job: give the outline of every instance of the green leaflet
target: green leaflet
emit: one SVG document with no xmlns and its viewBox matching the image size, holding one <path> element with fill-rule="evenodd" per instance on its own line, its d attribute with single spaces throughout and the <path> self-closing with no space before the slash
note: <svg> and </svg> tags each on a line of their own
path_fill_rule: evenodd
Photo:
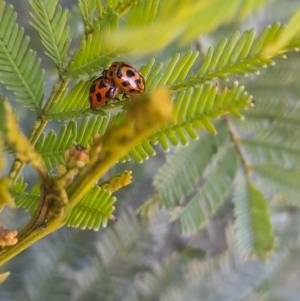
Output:
<svg viewBox="0 0 300 301">
<path fill-rule="evenodd" d="M 95 186 L 91 190 L 86 196 L 84 196 L 78 205 L 76 205 L 66 220 L 66 225 L 72 227 L 78 227 L 82 229 L 92 229 L 96 231 L 101 227 L 105 227 L 107 225 L 108 219 L 112 217 L 112 213 L 115 209 L 113 205 L 117 199 L 111 195 L 111 193 L 99 187 Z"/>
<path fill-rule="evenodd" d="M 237 168 L 237 156 L 231 149 L 226 146 L 222 146 L 215 155 L 211 156 L 211 162 L 208 163 L 203 172 L 198 178 L 192 192 L 185 196 L 186 203 L 176 207 L 170 212 L 170 220 L 178 220 L 180 227 L 182 233 L 197 233 L 199 229 L 205 227 L 209 219 L 215 215 L 220 207 L 222 205 L 227 201 L 232 189 L 232 184 Z M 198 144 L 201 149 L 201 138 Z"/>
<path fill-rule="evenodd" d="M 51 105 L 49 109 L 46 114 L 50 119 L 59 120 L 63 120 L 76 117 L 78 118 L 83 116 L 83 112 L 90 107 L 89 106 L 88 95 L 91 82 L 81 80 L 72 87 L 69 92 L 66 88 L 61 94 L 59 98 L 54 102 Z"/>
<path fill-rule="evenodd" d="M 43 133 L 37 143 L 36 148 L 42 156 L 44 160 L 46 165 L 50 170 L 54 170 L 58 164 L 64 164 L 64 154 L 66 150 L 75 144 L 74 137 L 74 133 L 76 130 L 76 125 L 73 121 L 67 126 L 63 126 L 58 134 L 58 136 L 52 129 L 47 135 Z"/>
<path fill-rule="evenodd" d="M 176 122 L 167 125 L 132 151 L 129 155 L 139 162 L 146 159 L 151 155 L 156 153 L 151 145 L 160 144 L 163 150 L 168 151 L 171 145 L 175 146 L 180 145 L 187 145 L 190 139 L 197 139 L 199 136 L 199 130 L 204 129 L 213 134 L 217 133 L 211 119 L 215 119 L 225 114 L 230 113 L 237 117 L 241 118 L 240 109 L 246 108 L 252 104 L 252 97 L 245 92 L 243 87 L 235 83 L 232 89 L 224 89 L 224 91 L 218 93 L 217 88 L 211 83 L 206 85 L 202 85 L 195 89 L 190 88 L 177 94 L 174 100 L 174 110 L 176 118 Z"/>
<path fill-rule="evenodd" d="M 199 181 L 206 168 L 208 169 L 211 163 L 209 159 L 214 157 L 218 151 L 218 146 L 222 145 L 228 141 L 228 137 L 225 131 L 224 131 L 220 125 L 220 131 L 221 131 L 217 137 L 213 137 L 208 134 L 203 134 L 200 140 L 191 142 L 189 147 L 179 149 L 179 150 L 172 155 L 169 159 L 159 170 L 153 181 L 156 193 L 156 200 L 161 206 L 169 208 L 175 208 L 173 207 L 180 204 L 184 201 L 184 197 L 193 191 L 194 186 L 197 181 Z"/>
<path fill-rule="evenodd" d="M 0 82 L 4 84 L 7 89 L 13 91 L 16 96 L 17 101 L 21 102 L 24 106 L 32 110 L 39 111 L 41 107 L 44 96 L 44 72 L 40 68 L 40 61 L 35 52 L 28 48 L 29 42 L 29 37 L 24 35 L 24 29 L 16 23 L 16 14 L 14 11 L 12 6 L 7 6 L 3 0 L 1 0 L 0 3 Z"/>
<path fill-rule="evenodd" d="M 260 70 L 268 65 L 274 65 L 274 60 L 270 57 L 263 56 L 263 54 L 269 46 L 273 44 L 277 37 L 281 35 L 285 28 L 278 23 L 276 23 L 271 26 L 267 26 L 257 37 L 255 30 L 247 30 L 242 33 L 238 32 L 231 36 L 222 40 L 214 47 L 209 48 L 200 67 L 196 61 L 198 55 L 198 51 L 188 51 L 182 55 L 177 54 L 170 58 L 168 62 L 164 64 L 150 60 L 146 66 L 140 70 L 145 74 L 147 90 L 151 90 L 158 86 L 167 86 L 175 91 L 182 90 L 199 85 L 217 78 L 221 79 L 225 79 L 235 74 L 247 76 L 250 73 L 258 74 Z M 282 52 L 290 51 L 294 49 L 295 45 L 285 45 L 273 56 L 280 56 Z"/>
<path fill-rule="evenodd" d="M 71 42 L 70 32 L 70 28 L 67 24 L 68 10 L 63 10 L 61 6 L 58 4 L 58 0 L 53 1 L 37 0 L 31 0 L 30 3 L 33 9 L 33 13 L 31 13 L 32 20 L 32 25 L 38 32 L 41 38 L 41 40 L 46 50 L 46 54 L 53 60 L 59 70 L 62 71 L 67 56 L 67 52 Z"/>
<path fill-rule="evenodd" d="M 109 116 L 96 116 L 89 118 L 84 118 L 79 126 L 76 121 L 71 121 L 66 125 L 62 126 L 60 130 L 57 134 L 52 130 L 47 135 L 43 134 L 38 141 L 36 145 L 36 148 L 42 156 L 47 166 L 50 170 L 54 170 L 57 165 L 64 163 L 64 159 L 65 151 L 75 144 L 79 144 L 83 146 L 87 146 L 92 140 L 95 133 L 102 135 L 105 131 L 107 127 L 109 120 Z"/>
<path fill-rule="evenodd" d="M 114 28 L 118 27 L 118 15 L 114 11 L 110 10 L 109 12 L 102 17 L 100 17 L 93 22 L 94 28 L 92 32 L 88 34 L 86 38 L 82 39 L 80 46 L 74 55 L 64 75 L 70 78 L 77 78 L 80 76 L 87 74 L 92 74 L 96 72 L 99 74 L 102 69 L 106 67 L 110 60 L 115 54 L 114 48 L 109 48 L 105 42 L 103 36 L 104 32 L 108 33 Z"/>
<path fill-rule="evenodd" d="M 235 190 L 233 200 L 235 207 L 235 212 L 236 220 L 235 225 L 237 240 L 237 244 L 242 254 L 247 257 L 256 256 L 265 259 L 270 252 L 273 251 L 275 244 L 275 237 L 273 231 L 269 209 L 269 205 L 263 194 L 256 187 L 241 176 L 239 176 L 236 182 Z"/>
<path fill-rule="evenodd" d="M 290 72 L 294 68 L 284 60 L 272 69 L 261 76 L 261 80 L 251 86 L 251 90 L 256 92 L 256 99 L 257 105 L 251 110 L 245 112 L 247 122 L 243 122 L 235 121 L 232 130 L 240 141 L 242 154 L 248 164 L 255 173 L 254 182 L 257 186 L 262 188 L 270 197 L 275 195 L 277 200 L 284 204 L 292 204 L 299 207 L 299 172 L 297 168 L 300 163 L 300 155 L 298 130 L 300 111 L 300 103 L 292 98 L 288 97 L 284 91 L 288 90 L 298 94 L 297 88 L 292 88 L 298 86 L 299 74 Z M 295 55 L 294 63 L 298 69 L 298 60 Z"/>
<path fill-rule="evenodd" d="M 28 212 L 29 212 L 30 215 L 34 215 L 33 214 L 37 208 L 40 197 L 40 185 L 38 184 L 33 187 L 30 191 L 30 192 L 26 191 L 27 185 L 28 184 L 24 183 L 24 179 L 20 179 L 17 183 L 13 184 L 10 190 L 12 195 L 15 199 L 17 207 L 25 208 L 23 209 Z"/>
<path fill-rule="evenodd" d="M 247 2 L 239 0 L 230 1 L 218 0 L 213 0 L 208 2 L 200 1 L 196 3 L 192 1 L 184 1 L 174 0 L 172 1 L 165 1 L 158 4 L 157 1 L 141 1 L 129 15 L 127 26 L 123 29 L 114 31 L 105 37 L 106 42 L 113 48 L 132 53 L 132 54 L 149 53 L 162 50 L 165 47 L 176 40 L 182 43 L 186 43 L 216 28 L 223 23 L 227 22 L 238 15 L 241 18 L 250 12 L 250 10 L 258 7 L 268 1 L 252 1 L 252 5 L 249 9 L 249 0 Z M 163 31 L 159 30 L 164 27 Z M 147 35 L 147 39 L 143 38 Z M 136 25 L 133 28 L 132 24 Z"/>
<path fill-rule="evenodd" d="M 261 128 L 257 135 L 251 139 L 247 136 L 241 139 L 241 143 L 242 143 L 246 151 L 248 156 L 251 160 L 257 164 L 261 163 L 265 163 L 272 164 L 289 168 L 289 166 L 297 166 L 300 161 L 300 142 L 299 135 L 296 134 L 292 135 L 288 135 L 287 133 L 293 129 L 290 127 L 278 126 L 277 128 L 275 124 L 268 129 Z M 287 135 L 278 135 L 278 131 L 286 132 L 286 134 Z"/>
<path fill-rule="evenodd" d="M 290 204 L 299 207 L 300 203 L 299 195 L 300 189 L 300 172 L 298 167 L 287 168 L 269 163 L 270 164 L 258 164 L 253 166 L 254 170 L 258 177 L 258 182 L 263 187 L 267 187 L 266 191 L 273 195 L 284 204 Z"/>
<path fill-rule="evenodd" d="M 132 28 L 142 26 L 146 24 L 148 24 L 155 20 L 157 16 L 158 11 L 159 7 L 161 1 L 157 0 L 149 0 L 147 1 L 135 1 L 137 3 L 130 11 L 128 14 L 126 21 L 126 26 Z M 129 2 L 135 2 L 131 1 Z"/>
<path fill-rule="evenodd" d="M 79 0 L 78 3 L 79 8 L 81 12 L 82 16 L 85 26 L 90 26 L 90 25 L 92 22 L 94 13 L 97 7 L 97 2 L 99 3 L 100 7 L 101 8 L 102 8 L 101 3 L 101 1 L 93 0 Z"/>
<path fill-rule="evenodd" d="M 170 209 L 170 219 L 173 221 L 178 220 L 183 233 L 192 233 L 196 232 L 207 223 L 209 217 L 214 215 L 219 207 L 226 201 L 232 187 L 232 183 L 235 176 L 237 165 L 237 158 L 236 154 L 228 143 L 229 136 L 224 129 L 224 124 L 221 123 L 219 136 L 213 137 L 204 133 L 199 141 L 190 143 L 189 147 L 180 149 L 171 156 L 167 162 L 160 169 L 154 179 L 155 196 L 139 208 L 139 211 L 146 213 L 151 211 L 151 207 L 159 206 Z"/>
<path fill-rule="evenodd" d="M 138 26 L 126 28 L 119 31 L 113 32 L 110 36 L 106 35 L 106 42 L 110 44 L 113 48 L 117 48 L 128 51 L 143 53 L 151 51 L 157 51 L 172 41 L 183 33 L 188 28 L 193 18 L 197 15 L 197 19 L 201 21 L 201 14 L 205 9 L 203 2 L 197 2 L 197 5 L 191 5 L 190 1 L 166 1 L 160 3 L 159 9 L 157 9 L 157 5 L 151 5 L 153 1 L 143 1 L 140 5 L 143 9 L 136 10 L 135 17 Z M 163 32 L 159 28 L 166 28 Z M 142 39 L 143 36 L 147 36 L 147 39 Z M 168 14 L 171 10 L 173 15 Z M 216 5 L 216 0 L 212 2 Z M 154 20 L 155 15 L 155 22 L 150 22 Z M 131 44 L 127 42 L 131 40 Z"/>
<path fill-rule="evenodd" d="M 110 192 L 104 190 L 96 186 L 90 191 L 72 211 L 66 220 L 66 224 L 71 227 L 79 227 L 82 229 L 88 229 L 99 230 L 99 228 L 106 225 L 114 210 L 114 205 L 116 198 L 112 196 Z M 38 184 L 33 187 L 30 192 L 25 192 L 26 186 L 22 180 L 12 186 L 11 191 L 12 195 L 16 198 L 16 203 L 17 207 L 22 207 L 32 215 L 36 211 L 40 197 L 40 185 Z"/>
</svg>

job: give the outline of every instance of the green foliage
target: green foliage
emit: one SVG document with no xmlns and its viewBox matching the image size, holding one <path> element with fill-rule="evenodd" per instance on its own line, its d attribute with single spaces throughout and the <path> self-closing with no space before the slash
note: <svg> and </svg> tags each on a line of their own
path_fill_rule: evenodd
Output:
<svg viewBox="0 0 300 301">
<path fill-rule="evenodd" d="M 69 34 L 69 28 L 67 24 L 68 11 L 62 9 L 62 7 L 58 4 L 58 0 L 49 2 L 49 1 L 32 0 L 30 3 L 35 12 L 30 14 L 33 20 L 32 24 L 35 29 L 39 32 L 42 42 L 46 50 L 46 54 L 54 61 L 58 69 L 63 69 L 63 64 L 67 56 L 67 52 L 71 42 L 71 38 Z"/>
<path fill-rule="evenodd" d="M 178 301 L 199 299 L 216 301 L 221 300 L 246 300 L 250 293 L 264 283 L 271 273 L 281 265 L 287 253 L 283 251 L 278 254 L 273 254 L 271 262 L 262 262 L 258 260 L 245 261 L 231 248 L 227 253 L 212 259 L 203 260 L 195 259 L 186 263 L 182 257 L 176 255 L 170 260 L 161 264 L 153 264 L 151 271 L 143 275 L 143 281 L 136 282 L 135 287 L 136 295 L 132 294 L 128 296 L 126 300 L 140 300 L 137 296 L 142 295 L 144 300 L 160 300 L 169 301 L 174 300 Z M 164 290 L 160 289 L 163 284 Z M 180 271 L 178 268 L 179 264 L 181 267 Z"/>
<path fill-rule="evenodd" d="M 72 146 L 77 145 L 78 149 L 91 148 L 95 139 L 99 142 L 95 160 L 101 160 L 104 138 L 115 141 L 119 148 L 106 150 L 123 154 L 112 163 L 116 166 L 103 178 L 70 210 L 65 221 L 66 226 L 97 230 L 108 225 L 107 229 L 89 241 L 84 237 L 95 234 L 77 232 L 71 241 L 61 240 L 58 248 L 45 241 L 45 253 L 33 260 L 43 268 L 33 270 L 28 277 L 37 278 L 42 289 L 28 290 L 24 298 L 35 300 L 48 300 L 54 286 L 56 300 L 199 300 L 260 300 L 269 300 L 269 292 L 265 294 L 266 280 L 288 254 L 281 247 L 282 238 L 291 243 L 299 234 L 293 236 L 277 224 L 278 207 L 282 210 L 291 205 L 295 211 L 299 208 L 300 178 L 300 144 L 298 132 L 300 109 L 299 67 L 300 29 L 299 4 L 288 0 L 284 10 L 280 1 L 260 0 L 165 1 L 147 0 L 80 0 L 70 9 L 63 9 L 58 1 L 31 0 L 31 19 L 48 56 L 56 66 L 57 71 L 44 92 L 44 72 L 40 67 L 40 60 L 34 51 L 28 48 L 29 39 L 16 21 L 17 17 L 13 7 L 0 0 L 0 82 L 15 94 L 17 101 L 24 107 L 39 112 L 29 139 L 42 157 L 50 176 L 54 178 L 64 164 Z M 89 110 L 89 90 L 92 82 L 111 62 L 126 60 L 140 69 L 146 81 L 145 101 L 154 95 L 157 89 L 163 87 L 169 91 L 173 105 L 173 118 L 125 154 L 119 145 L 127 136 L 118 136 L 109 130 L 126 120 L 128 108 L 135 100 L 120 95 L 97 111 Z M 32 184 L 24 174 L 22 180 L 10 173 L 13 183 L 9 189 L 17 204 L 34 216 L 41 200 L 41 189 L 39 180 Z M 124 187 L 118 181 L 119 168 L 124 169 L 122 161 L 135 160 L 127 164 L 134 169 L 132 190 L 127 190 L 117 198 L 127 198 L 125 202 L 117 202 L 113 192 L 106 191 L 101 185 L 109 178 L 116 179 L 118 189 Z M 149 181 L 143 186 L 144 165 L 136 168 L 135 162 L 161 160 L 161 151 L 170 151 L 165 162 L 158 161 L 159 167 L 153 179 L 153 192 L 148 192 Z M 247 16 L 267 2 L 272 2 L 263 12 L 275 12 L 282 17 L 270 21 L 264 14 L 254 15 L 246 23 L 242 23 Z M 70 35 L 69 20 L 82 16 L 84 30 Z M 66 191 L 76 192 L 80 171 L 75 178 L 67 179 Z M 133 202 L 141 216 L 139 220 L 131 207 Z M 81 249 L 86 243 L 94 253 Z M 119 221 L 113 224 L 115 207 Z M 226 246 L 215 247 L 222 240 L 227 242 Z M 224 228 L 235 238 L 224 236 Z M 223 231 L 214 232 L 219 222 Z M 68 264 L 69 256 L 75 261 L 74 266 Z M 131 128 L 127 123 L 124 133 L 130 132 Z M 19 284 L 21 288 L 27 282 L 23 279 Z M 150 165 L 151 173 L 156 165 Z M 48 209 L 56 205 L 50 202 Z M 47 97 L 43 107 L 44 93 Z M 84 258 L 82 266 L 77 263 Z"/>
<path fill-rule="evenodd" d="M 94 187 L 80 202 L 79 204 L 75 206 L 71 213 L 67 218 L 66 223 L 67 226 L 75 227 L 79 227 L 82 229 L 92 229 L 98 231 L 101 226 L 104 227 L 107 225 L 108 220 L 112 215 L 114 209 L 113 205 L 117 199 L 107 191 L 98 187 Z"/>
<path fill-rule="evenodd" d="M 29 251 L 25 256 L 32 267 L 26 275 L 18 273 L 15 279 L 27 284 L 20 289 L 22 296 L 30 294 L 32 300 L 46 300 L 54 296 L 59 300 L 136 300 L 196 300 L 200 298 L 204 300 L 262 300 L 263 288 L 269 286 L 268 280 L 271 275 L 281 270 L 290 253 L 283 247 L 266 262 L 256 259 L 244 260 L 237 251 L 236 245 L 231 241 L 230 246 L 226 253 L 205 260 L 189 255 L 188 249 L 174 255 L 170 258 L 159 262 L 154 258 L 155 250 L 153 243 L 162 235 L 166 238 L 165 223 L 156 228 L 144 223 L 142 228 L 133 210 L 129 208 L 120 214 L 119 221 L 106 230 L 106 235 L 99 236 L 92 232 L 72 231 L 72 235 L 67 228 L 36 246 L 36 254 L 31 257 Z M 10 285 L 14 288 L 18 283 L 12 283 L 9 279 L 4 285 L 4 290 Z M 37 286 L 30 286 L 29 278 L 37 278 Z M 259 299 L 250 299 L 257 295 Z M 231 231 L 228 231 L 230 240 Z M 58 246 L 53 249 L 53 244 Z"/>
<path fill-rule="evenodd" d="M 16 200 L 16 203 L 17 207 L 22 207 L 26 211 L 30 213 L 30 215 L 34 215 L 33 214 L 37 208 L 40 196 L 40 185 L 36 185 L 29 191 L 31 192 L 26 192 L 27 185 L 22 178 L 17 183 L 12 186 L 11 189 L 12 194 Z"/>
<path fill-rule="evenodd" d="M 246 183 L 245 179 L 238 181 L 237 179 L 236 184 L 235 193 L 233 199 L 235 206 L 237 240 L 241 253 L 245 256 L 252 256 L 253 254 L 257 254 L 262 258 L 266 257 L 267 251 L 272 251 L 274 248 L 274 236 L 272 226 L 270 219 L 270 214 L 267 201 L 262 193 L 250 183 Z"/>
<path fill-rule="evenodd" d="M 212 139 L 208 134 L 202 136 L 199 141 L 190 144 L 188 148 L 183 148 L 176 152 L 165 165 L 162 166 L 154 179 L 155 196 L 144 204 L 139 210 L 145 214 L 150 211 L 153 206 L 157 205 L 170 209 L 170 218 L 173 222 L 178 219 L 182 233 L 195 233 L 209 222 L 210 217 L 214 215 L 230 194 L 235 176 L 237 171 L 237 156 L 232 148 L 228 134 L 225 130 L 225 124 L 221 123 L 218 128 L 220 129 L 216 139 Z"/>
<path fill-rule="evenodd" d="M 147 228 L 141 227 L 136 215 L 129 206 L 126 211 L 121 214 L 119 220 L 114 226 L 107 229 L 107 236 L 101 237 L 96 243 L 97 250 L 85 272 L 79 273 L 74 281 L 73 300 L 94 299 L 104 299 L 104 300 L 124 298 L 123 291 L 131 287 L 134 280 L 131 273 L 136 269 L 143 271 L 147 269 L 147 265 L 144 261 L 145 255 L 152 254 L 153 247 L 151 244 L 151 234 Z M 104 284 L 101 290 L 96 289 L 100 284 Z M 115 285 L 110 279 L 111 275 L 116 281 Z M 128 278 L 128 282 L 122 280 L 124 276 Z M 127 265 L 128 262 L 133 262 L 131 266 Z"/>
<path fill-rule="evenodd" d="M 277 165 L 267 164 L 262 164 L 255 166 L 255 170 L 262 185 L 268 185 L 268 188 L 271 189 L 276 196 L 282 198 L 283 203 L 290 204 L 299 207 L 299 203 L 300 201 L 298 196 L 299 186 L 299 168 L 288 168 L 290 169 L 282 168 Z"/>
<path fill-rule="evenodd" d="M 92 74 L 96 69 L 98 73 L 102 68 L 107 65 L 110 60 L 116 53 L 108 48 L 103 38 L 102 32 L 109 32 L 118 25 L 118 15 L 113 11 L 109 11 L 108 13 L 93 22 L 94 27 L 93 32 L 88 35 L 86 39 L 82 39 L 80 46 L 74 56 L 66 70 L 66 76 L 72 78 L 81 76 L 87 74 Z"/>
<path fill-rule="evenodd" d="M 83 116 L 84 111 L 82 109 L 87 105 L 88 101 L 88 93 L 91 82 L 80 81 L 74 85 L 68 93 L 67 89 L 64 90 L 56 101 L 52 103 L 47 113 L 47 117 L 50 119 L 59 120 L 64 120 L 77 117 L 78 118 Z"/>
<path fill-rule="evenodd" d="M 149 53 L 162 50 L 168 44 L 176 40 L 182 43 L 187 43 L 199 36 L 214 29 L 223 23 L 226 23 L 238 14 L 238 10 L 250 1 L 235 0 L 230 2 L 219 0 L 214 0 L 209 2 L 199 1 L 198 2 L 173 0 L 161 2 L 158 8 L 157 1 L 143 1 L 132 10 L 132 14 L 129 14 L 126 26 L 121 30 L 106 34 L 106 43 L 110 44 L 112 48 L 117 48 L 121 51 L 129 51 L 132 53 Z M 268 1 L 254 1 L 253 9 Z M 164 27 L 164 30 L 159 30 Z"/>
<path fill-rule="evenodd" d="M 154 185 L 158 199 L 156 199 L 167 207 L 173 207 L 174 205 L 178 205 L 184 202 L 184 195 L 192 191 L 195 183 L 200 180 L 206 168 L 209 169 L 209 159 L 214 160 L 217 155 L 218 149 L 218 145 L 224 145 L 226 140 L 228 141 L 228 136 L 223 131 L 213 140 L 208 134 L 204 134 L 201 138 L 201 140 L 196 142 L 190 143 L 189 147 L 180 149 L 160 168 L 154 179 Z M 224 146 L 225 152 L 222 150 L 223 156 L 226 151 L 230 151 L 230 148 Z M 193 166 L 189 170 L 186 166 Z M 214 162 L 210 163 L 218 167 Z M 201 156 L 199 155 L 199 151 L 201 151 Z"/>
<path fill-rule="evenodd" d="M 0 78 L 0 82 L 4 84 L 7 89 L 13 91 L 19 101 L 26 107 L 36 111 L 40 111 L 44 95 L 44 71 L 40 67 L 40 60 L 34 51 L 28 48 L 30 38 L 24 35 L 24 28 L 20 27 L 16 22 L 16 14 L 12 6 L 7 6 L 3 0 L 0 0 L 0 59 L 1 63 Z"/>
<path fill-rule="evenodd" d="M 80 9 L 85 26 L 89 26 L 92 23 L 93 17 L 96 7 L 98 1 L 96 0 L 89 0 L 91 1 L 85 0 L 79 0 L 78 3 L 78 5 Z M 101 3 L 100 1 L 99 3 Z"/>
<path fill-rule="evenodd" d="M 46 164 L 49 170 L 53 170 L 59 164 L 64 163 L 65 152 L 73 145 L 80 145 L 86 147 L 92 141 L 92 137 L 97 133 L 101 135 L 105 132 L 109 121 L 109 116 L 94 116 L 96 117 L 89 118 L 87 117 L 83 119 L 79 127 L 75 121 L 71 121 L 66 125 L 62 126 L 58 134 L 56 134 L 52 129 L 47 135 L 43 134 L 39 140 L 36 145 L 37 150 L 41 153 Z"/>
</svg>

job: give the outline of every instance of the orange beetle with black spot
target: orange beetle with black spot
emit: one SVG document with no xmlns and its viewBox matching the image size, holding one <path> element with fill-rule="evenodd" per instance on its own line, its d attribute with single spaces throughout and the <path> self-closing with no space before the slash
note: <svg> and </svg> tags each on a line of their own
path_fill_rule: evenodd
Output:
<svg viewBox="0 0 300 301">
<path fill-rule="evenodd" d="M 103 71 L 103 76 L 114 81 L 115 85 L 119 91 L 116 93 L 123 93 L 127 95 L 138 93 L 140 94 L 144 93 L 145 89 L 145 81 L 142 74 L 138 69 L 131 65 L 127 63 L 123 62 L 113 62 L 108 69 Z"/>
<path fill-rule="evenodd" d="M 89 97 L 90 107 L 92 110 L 96 110 L 101 106 L 105 104 L 110 100 L 118 93 L 119 93 L 119 89 L 115 86 L 115 84 L 113 80 L 109 78 L 106 78 L 102 73 L 102 75 L 94 80 L 90 88 L 89 93 Z"/>
</svg>

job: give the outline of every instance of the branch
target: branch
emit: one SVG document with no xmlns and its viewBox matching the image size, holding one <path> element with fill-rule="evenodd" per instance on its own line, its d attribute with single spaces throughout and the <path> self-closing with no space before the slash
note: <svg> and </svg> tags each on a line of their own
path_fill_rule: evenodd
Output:
<svg viewBox="0 0 300 301">
<path fill-rule="evenodd" d="M 103 138 L 94 143 L 100 152 L 90 153 L 90 162 L 80 170 L 79 178 L 75 185 L 70 186 L 67 176 L 54 177 L 42 179 L 40 204 L 34 215 L 27 225 L 21 230 L 18 236 L 18 241 L 17 245 L 4 247 L 0 253 L 0 264 L 3 264 L 40 239 L 64 226 L 66 220 L 74 207 L 78 204 L 81 199 L 106 172 L 120 159 L 136 146 L 155 132 L 164 124 L 170 120 L 172 112 L 171 105 L 171 99 L 168 91 L 164 89 L 160 89 L 149 96 L 137 96 L 132 98 L 129 102 L 127 114 L 124 119 L 119 125 L 110 127 Z"/>
</svg>

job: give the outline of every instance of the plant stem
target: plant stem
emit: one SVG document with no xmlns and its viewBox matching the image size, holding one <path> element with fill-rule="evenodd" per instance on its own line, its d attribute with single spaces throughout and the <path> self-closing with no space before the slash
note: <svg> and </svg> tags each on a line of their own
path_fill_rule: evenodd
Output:
<svg viewBox="0 0 300 301">
<path fill-rule="evenodd" d="M 5 247 L 0 253 L 0 265 L 8 261 L 37 241 L 49 234 L 61 228 L 74 207 L 79 203 L 82 198 L 109 169 L 119 160 L 131 150 L 158 130 L 158 128 L 171 118 L 171 100 L 169 94 L 165 92 L 160 92 L 155 95 L 154 100 L 149 101 L 142 97 L 137 101 L 131 101 L 125 120 L 117 126 L 112 126 L 106 133 L 102 140 L 102 148 L 99 154 L 99 158 L 94 161 L 90 166 L 86 166 L 75 185 L 66 191 L 68 196 L 67 204 L 63 205 L 62 210 L 57 214 L 53 211 L 52 196 L 56 182 L 52 182 L 52 185 L 48 186 L 47 190 L 42 190 L 40 206 L 34 216 L 20 232 L 18 235 L 19 242 L 15 245 Z M 56 191 L 58 196 L 60 187 Z"/>
<path fill-rule="evenodd" d="M 40 136 L 44 130 L 48 122 L 48 118 L 46 117 L 47 113 L 47 112 L 51 106 L 52 103 L 58 100 L 65 89 L 68 83 L 68 81 L 64 79 L 60 79 L 59 83 L 54 87 L 50 96 L 41 114 L 35 122 L 31 131 L 30 135 L 29 140 L 32 145 L 35 145 Z M 25 165 L 25 163 L 18 160 L 14 160 L 11 169 L 9 173 L 9 176 L 13 182 L 17 181 Z"/>
</svg>

